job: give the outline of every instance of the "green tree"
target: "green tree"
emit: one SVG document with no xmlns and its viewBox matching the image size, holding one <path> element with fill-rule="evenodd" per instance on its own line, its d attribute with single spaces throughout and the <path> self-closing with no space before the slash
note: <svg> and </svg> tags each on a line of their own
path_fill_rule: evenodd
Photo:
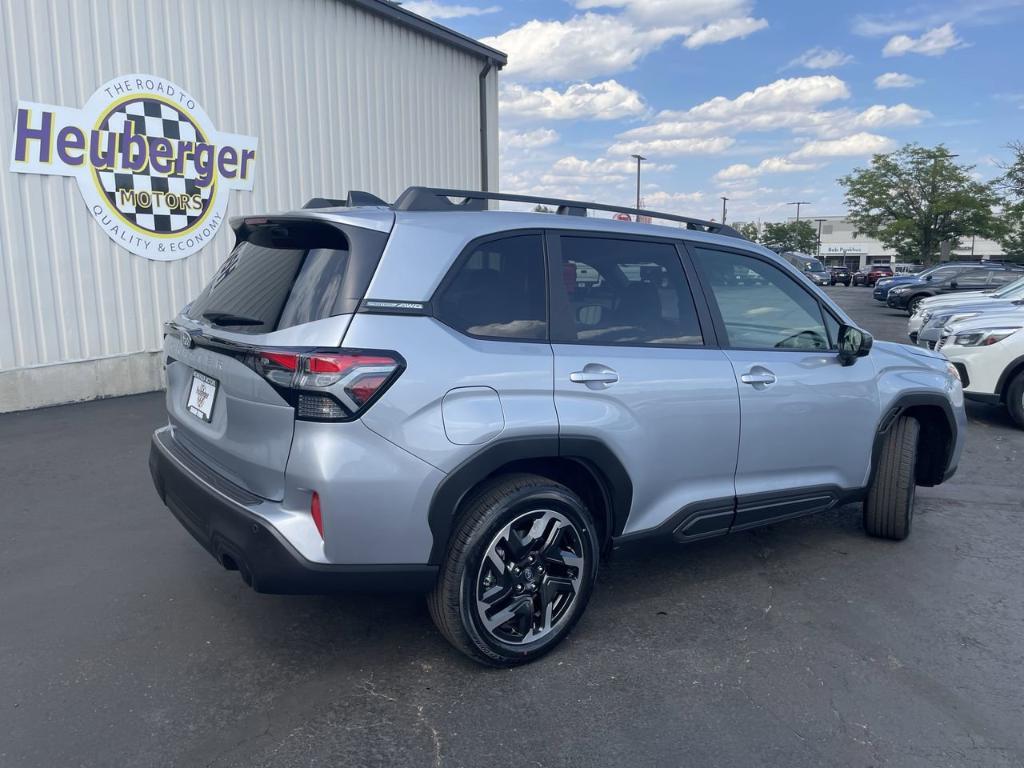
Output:
<svg viewBox="0 0 1024 768">
<path fill-rule="evenodd" d="M 997 239 L 1003 247 L 1005 255 L 1017 261 L 1024 261 L 1024 142 L 1012 142 L 1008 147 L 1014 154 L 1014 159 L 1003 167 L 1005 174 L 997 181 L 997 185 L 1005 195 L 1001 222 L 1002 226 Z"/>
<path fill-rule="evenodd" d="M 817 247 L 817 236 L 814 227 L 807 221 L 780 223 L 769 223 L 765 224 L 760 240 L 761 244 L 778 252 L 793 251 L 810 254 L 816 253 Z"/>
<path fill-rule="evenodd" d="M 552 209 L 547 206 L 543 204 L 537 204 L 532 211 L 540 213 L 550 213 Z"/>
<path fill-rule="evenodd" d="M 992 185 L 976 182 L 969 176 L 974 167 L 956 164 L 945 147 L 926 148 L 909 143 L 894 153 L 874 155 L 870 168 L 858 168 L 838 181 L 845 189 L 845 198 L 850 218 L 859 232 L 875 238 L 898 253 L 903 261 L 936 261 L 943 241 L 951 241 L 951 247 L 958 247 L 960 238 L 971 235 L 992 236 L 998 233 L 999 227 L 992 210 L 1000 201 Z"/>
<path fill-rule="evenodd" d="M 759 236 L 758 226 L 752 222 L 746 222 L 738 227 L 738 232 L 744 237 L 753 242 L 758 242 Z"/>
</svg>

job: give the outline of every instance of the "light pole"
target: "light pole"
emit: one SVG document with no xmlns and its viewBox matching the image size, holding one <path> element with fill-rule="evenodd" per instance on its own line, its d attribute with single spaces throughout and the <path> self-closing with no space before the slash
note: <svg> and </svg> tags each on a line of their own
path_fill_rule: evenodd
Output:
<svg viewBox="0 0 1024 768">
<path fill-rule="evenodd" d="M 816 255 L 820 258 L 821 239 L 822 225 L 825 219 L 819 218 L 815 220 L 818 224 L 817 237 L 817 251 Z"/>
<path fill-rule="evenodd" d="M 803 205 L 811 204 L 810 201 L 796 201 L 787 203 L 787 205 L 796 205 L 796 222 L 800 222 L 800 207 Z"/>
<path fill-rule="evenodd" d="M 725 196 L 721 196 L 722 204 L 722 213 L 721 222 L 723 225 L 726 223 L 727 205 L 726 205 L 729 198 Z"/>
<path fill-rule="evenodd" d="M 641 196 L 640 198 L 641 180 L 640 182 L 641 174 L 641 162 L 648 159 L 638 154 L 634 154 L 630 156 L 635 159 L 637 163 L 636 199 L 636 209 L 640 210 L 640 204 Z"/>
</svg>

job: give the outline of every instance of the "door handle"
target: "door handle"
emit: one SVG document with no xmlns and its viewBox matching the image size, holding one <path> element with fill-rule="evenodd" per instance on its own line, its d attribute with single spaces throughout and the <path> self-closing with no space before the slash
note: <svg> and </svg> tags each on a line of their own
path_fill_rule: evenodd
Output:
<svg viewBox="0 0 1024 768">
<path fill-rule="evenodd" d="M 747 373 L 740 376 L 740 382 L 762 388 L 774 383 L 778 380 L 772 372 L 760 367 L 756 367 Z"/>
<path fill-rule="evenodd" d="M 612 369 L 602 365 L 590 363 L 586 365 L 583 370 L 570 373 L 569 378 L 571 382 L 576 383 L 584 384 L 592 388 L 601 388 L 618 382 L 619 378 L 618 374 Z"/>
</svg>

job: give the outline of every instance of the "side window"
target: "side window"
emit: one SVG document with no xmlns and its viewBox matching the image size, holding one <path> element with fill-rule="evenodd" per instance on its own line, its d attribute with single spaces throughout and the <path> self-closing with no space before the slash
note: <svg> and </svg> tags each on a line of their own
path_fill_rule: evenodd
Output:
<svg viewBox="0 0 1024 768">
<path fill-rule="evenodd" d="M 1004 287 L 1017 280 L 1022 276 L 1022 272 L 1007 270 L 999 270 L 992 273 L 990 284 L 991 287 Z"/>
<path fill-rule="evenodd" d="M 988 270 L 980 268 L 974 268 L 970 269 L 966 269 L 955 277 L 958 288 L 973 288 L 980 289 L 988 287 L 990 281 L 996 273 L 992 270 Z"/>
<path fill-rule="evenodd" d="M 703 340 L 693 299 L 676 249 L 672 244 L 583 236 L 561 236 L 561 285 L 552 289 L 565 291 L 573 321 L 565 337 L 551 340 L 594 344 L 659 345 L 703 345 Z"/>
<path fill-rule="evenodd" d="M 455 273 L 442 290 L 437 303 L 437 313 L 440 320 L 455 329 L 474 336 L 515 339 L 547 339 L 545 266 L 542 235 L 536 234 L 523 234 L 487 241 L 457 263 Z"/>
<path fill-rule="evenodd" d="M 740 348 L 765 349 L 825 350 L 834 347 L 824 323 L 822 310 L 816 299 L 784 271 L 762 260 L 732 252 L 698 248 L 694 249 L 695 259 L 705 284 L 712 292 L 724 325 L 729 346 Z"/>
</svg>

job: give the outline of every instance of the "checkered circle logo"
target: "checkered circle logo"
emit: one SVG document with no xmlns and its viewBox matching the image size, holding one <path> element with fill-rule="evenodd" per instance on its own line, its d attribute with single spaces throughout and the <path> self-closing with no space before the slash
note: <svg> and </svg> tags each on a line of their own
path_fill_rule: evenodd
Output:
<svg viewBox="0 0 1024 768">
<path fill-rule="evenodd" d="M 215 182 L 200 187 L 195 165 L 181 162 L 180 173 L 159 173 L 148 162 L 145 170 L 137 172 L 122 169 L 96 170 L 98 180 L 112 207 L 129 223 L 138 228 L 157 234 L 178 234 L 188 231 L 204 218 L 215 192 Z M 194 142 L 206 140 L 198 127 L 189 116 L 179 109 L 159 100 L 144 97 L 120 103 L 102 119 L 98 129 L 122 135 L 130 122 L 132 135 L 148 138 L 162 138 L 177 143 L 183 141 Z"/>
<path fill-rule="evenodd" d="M 218 131 L 193 95 L 174 82 L 150 74 L 121 75 L 99 87 L 81 109 L 19 101 L 10 169 L 15 172 L 74 177 L 93 218 L 113 241 L 134 253 L 154 260 L 173 260 L 193 254 L 213 241 L 225 219 L 231 190 L 252 190 L 257 141 L 256 137 Z"/>
</svg>

